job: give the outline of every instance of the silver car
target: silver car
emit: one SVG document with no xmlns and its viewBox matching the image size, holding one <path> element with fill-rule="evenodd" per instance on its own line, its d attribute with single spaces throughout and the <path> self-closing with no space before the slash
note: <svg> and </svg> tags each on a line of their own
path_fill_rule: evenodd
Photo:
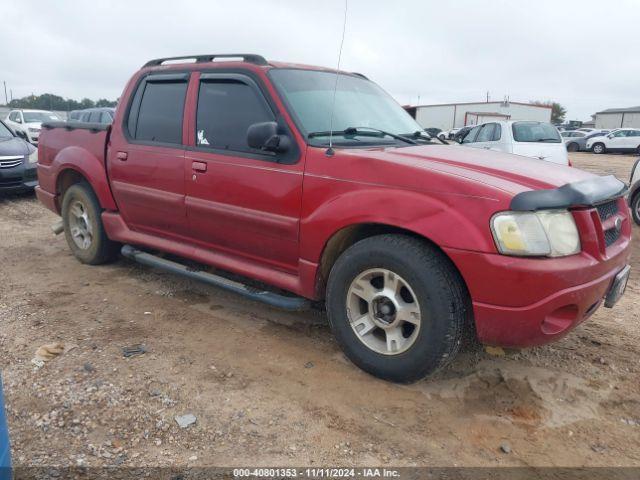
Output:
<svg viewBox="0 0 640 480">
<path fill-rule="evenodd" d="M 590 132 L 576 130 L 574 131 L 564 131 L 560 133 L 566 146 L 568 152 L 572 152 L 583 151 L 587 151 L 586 144 L 587 140 L 594 137 L 604 135 L 610 131 L 606 130 L 598 130 Z"/>
</svg>

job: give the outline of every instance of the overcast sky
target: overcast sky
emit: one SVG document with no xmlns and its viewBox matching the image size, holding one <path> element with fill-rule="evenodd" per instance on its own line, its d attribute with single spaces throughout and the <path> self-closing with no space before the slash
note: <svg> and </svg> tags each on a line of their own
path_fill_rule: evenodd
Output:
<svg viewBox="0 0 640 480">
<path fill-rule="evenodd" d="M 501 100 L 508 94 L 512 101 L 555 100 L 568 107 L 568 119 L 588 120 L 592 113 L 606 108 L 640 106 L 640 1 L 636 0 L 481 0 L 394 0 L 349 0 L 347 27 L 341 68 L 364 73 L 392 94 L 401 103 L 421 104 L 482 101 L 489 90 L 491 100 Z M 270 59 L 335 67 L 342 28 L 344 0 L 265 0 L 79 1 L 23 1 L 0 2 L 0 81 L 5 80 L 14 97 L 49 92 L 72 98 L 118 98 L 129 76 L 148 59 L 165 56 L 200 53 L 253 52 Z"/>
</svg>

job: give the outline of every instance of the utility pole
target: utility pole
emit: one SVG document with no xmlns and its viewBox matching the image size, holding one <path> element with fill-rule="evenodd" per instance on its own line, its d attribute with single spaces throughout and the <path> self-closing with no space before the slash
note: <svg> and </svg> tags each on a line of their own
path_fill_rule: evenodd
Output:
<svg viewBox="0 0 640 480">
<path fill-rule="evenodd" d="M 490 93 L 488 90 L 486 93 L 486 102 L 489 103 L 490 99 Z"/>
<path fill-rule="evenodd" d="M 6 84 L 6 81 L 3 81 L 4 87 L 5 101 L 5 105 L 9 104 L 8 103 L 7 90 Z"/>
</svg>

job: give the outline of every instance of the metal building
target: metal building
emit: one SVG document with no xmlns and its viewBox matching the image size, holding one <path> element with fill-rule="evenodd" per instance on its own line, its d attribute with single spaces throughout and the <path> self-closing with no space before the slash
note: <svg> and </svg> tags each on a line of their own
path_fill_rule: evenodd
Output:
<svg viewBox="0 0 640 480">
<path fill-rule="evenodd" d="M 628 128 L 640 128 L 640 106 L 625 108 L 614 108 L 595 113 L 595 128 L 601 129 Z"/>
<path fill-rule="evenodd" d="M 551 122 L 551 107 L 541 106 L 525 103 L 506 101 L 429 105 L 408 106 L 405 108 L 423 128 L 439 128 L 443 130 L 482 123 L 494 120 L 529 120 Z"/>
</svg>

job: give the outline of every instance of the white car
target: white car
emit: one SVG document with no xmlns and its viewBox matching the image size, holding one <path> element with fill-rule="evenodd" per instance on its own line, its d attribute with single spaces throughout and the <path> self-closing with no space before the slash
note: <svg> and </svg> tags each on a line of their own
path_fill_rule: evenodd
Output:
<svg viewBox="0 0 640 480">
<path fill-rule="evenodd" d="M 495 121 L 481 124 L 475 127 L 464 137 L 461 145 L 465 146 L 498 151 L 535 158 L 563 165 L 570 165 L 565 144 L 557 129 L 550 123 L 534 121 Z"/>
<path fill-rule="evenodd" d="M 447 131 L 443 131 L 438 134 L 438 137 L 442 139 L 442 140 L 453 139 L 454 135 L 463 127 L 459 128 L 453 128 Z"/>
<path fill-rule="evenodd" d="M 622 128 L 613 131 L 606 135 L 594 137 L 588 140 L 586 144 L 586 149 L 598 154 L 609 152 L 635 152 L 640 154 L 640 129 L 632 128 Z"/>
<path fill-rule="evenodd" d="M 17 109 L 10 112 L 6 118 L 5 123 L 21 137 L 30 142 L 37 145 L 42 123 L 49 121 L 62 121 L 57 115 L 51 112 L 42 110 Z"/>
<path fill-rule="evenodd" d="M 633 218 L 636 224 L 640 225 L 640 158 L 636 160 L 636 161 L 632 169 L 630 180 L 630 187 L 628 199 Z"/>
</svg>

